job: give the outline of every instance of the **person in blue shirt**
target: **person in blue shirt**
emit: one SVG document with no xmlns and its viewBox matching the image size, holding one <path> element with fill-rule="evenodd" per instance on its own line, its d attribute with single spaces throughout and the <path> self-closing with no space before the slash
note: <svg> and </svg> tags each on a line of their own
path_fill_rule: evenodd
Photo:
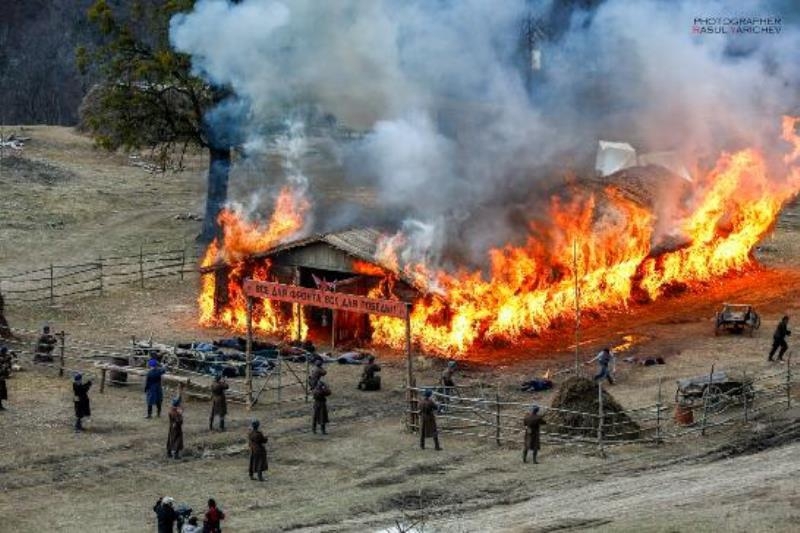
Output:
<svg viewBox="0 0 800 533">
<path fill-rule="evenodd" d="M 162 377 L 166 372 L 166 368 L 159 367 L 158 362 L 154 357 L 148 361 L 149 370 L 146 376 L 144 391 L 146 395 L 147 411 L 146 418 L 150 419 L 152 416 L 153 405 L 156 407 L 157 417 L 161 416 L 163 398 Z"/>
</svg>

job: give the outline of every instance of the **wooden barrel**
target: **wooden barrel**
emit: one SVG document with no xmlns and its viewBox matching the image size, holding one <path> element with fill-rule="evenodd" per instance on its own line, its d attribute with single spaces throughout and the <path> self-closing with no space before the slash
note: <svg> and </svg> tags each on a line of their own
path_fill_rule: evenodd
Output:
<svg viewBox="0 0 800 533">
<path fill-rule="evenodd" d="M 677 424 L 687 426 L 694 424 L 693 411 L 690 406 L 684 404 L 678 403 L 675 407 L 674 415 L 674 419 Z"/>
<path fill-rule="evenodd" d="M 115 370 L 111 370 L 109 373 L 109 377 L 112 385 L 116 385 L 118 386 L 127 383 L 128 378 L 128 374 L 126 372 Z M 129 359 L 126 357 L 111 357 L 111 363 L 118 366 L 129 366 Z"/>
</svg>

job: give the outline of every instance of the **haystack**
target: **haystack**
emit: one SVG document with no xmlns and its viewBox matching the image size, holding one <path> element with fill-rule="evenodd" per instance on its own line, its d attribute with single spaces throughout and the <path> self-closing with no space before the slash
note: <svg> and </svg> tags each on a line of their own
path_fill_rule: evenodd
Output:
<svg viewBox="0 0 800 533">
<path fill-rule="evenodd" d="M 551 404 L 552 409 L 547 411 L 546 420 L 549 425 L 548 431 L 569 435 L 596 438 L 599 422 L 598 387 L 591 379 L 575 376 L 567 379 L 560 385 Z M 623 407 L 607 392 L 603 389 L 603 439 L 608 440 L 626 440 L 639 438 L 640 428 L 624 411 Z"/>
</svg>

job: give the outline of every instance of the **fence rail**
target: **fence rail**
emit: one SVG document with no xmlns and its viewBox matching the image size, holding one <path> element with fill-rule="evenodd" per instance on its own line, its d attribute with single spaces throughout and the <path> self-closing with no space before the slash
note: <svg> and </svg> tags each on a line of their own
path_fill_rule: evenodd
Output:
<svg viewBox="0 0 800 533">
<path fill-rule="evenodd" d="M 138 254 L 99 257 L 94 261 L 63 265 L 52 264 L 48 266 L 14 274 L 0 275 L 0 292 L 8 301 L 29 302 L 48 302 L 53 305 L 58 299 L 87 294 L 102 295 L 104 291 L 121 286 L 137 285 L 143 289 L 147 280 L 171 276 L 179 276 L 182 280 L 186 274 L 196 272 L 200 252 L 195 247 L 185 245 L 181 248 L 172 248 L 146 252 L 141 245 Z"/>
</svg>

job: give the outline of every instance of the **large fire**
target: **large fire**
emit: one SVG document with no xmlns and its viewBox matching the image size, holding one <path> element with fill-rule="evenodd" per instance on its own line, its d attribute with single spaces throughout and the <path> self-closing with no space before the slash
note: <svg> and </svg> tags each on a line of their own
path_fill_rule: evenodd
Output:
<svg viewBox="0 0 800 533">
<path fill-rule="evenodd" d="M 709 174 L 694 181 L 693 202 L 678 224 L 682 246 L 658 253 L 653 249 L 655 218 L 651 211 L 609 187 L 604 196 L 611 209 L 601 206 L 596 195 L 576 193 L 569 202 L 554 198 L 550 203 L 547 223 L 531 222 L 527 243 L 491 250 L 488 276 L 478 271 L 445 272 L 421 263 L 401 264 L 398 251 L 403 247 L 403 236 L 386 236 L 380 248 L 382 271 L 365 262 L 354 265 L 364 274 L 384 276 L 384 282 L 372 289 L 371 296 L 389 297 L 398 273 L 428 294 L 415 300 L 411 318 L 412 339 L 423 351 L 461 355 L 479 343 L 515 340 L 550 327 L 557 319 L 574 317 L 576 278 L 579 286 L 581 308 L 588 310 L 626 306 L 635 301 L 656 300 L 677 285 L 689 286 L 754 266 L 751 250 L 772 227 L 782 206 L 800 190 L 800 170 L 794 165 L 800 158 L 800 141 L 795 130 L 800 119 L 784 117 L 783 138 L 793 146 L 785 161 L 791 166 L 785 179 L 770 178 L 764 157 L 753 148 L 721 156 Z M 205 275 L 200 300 L 202 323 L 220 323 L 241 331 L 245 323 L 245 302 L 240 285 L 242 258 L 288 239 L 301 230 L 308 203 L 285 190 L 278 199 L 270 222 L 265 226 L 253 226 L 228 210 L 220 218 L 224 229 L 223 249 L 215 242 L 204 257 L 204 267 L 222 259 L 235 267 L 228 276 L 228 303 L 214 315 L 214 277 Z M 373 342 L 399 348 L 405 344 L 405 325 L 401 319 L 372 316 Z M 289 334 L 295 322 L 280 318 L 270 304 L 257 307 L 255 327 L 267 333 Z M 254 277 L 265 279 L 270 268 L 268 264 L 255 270 Z"/>
</svg>

